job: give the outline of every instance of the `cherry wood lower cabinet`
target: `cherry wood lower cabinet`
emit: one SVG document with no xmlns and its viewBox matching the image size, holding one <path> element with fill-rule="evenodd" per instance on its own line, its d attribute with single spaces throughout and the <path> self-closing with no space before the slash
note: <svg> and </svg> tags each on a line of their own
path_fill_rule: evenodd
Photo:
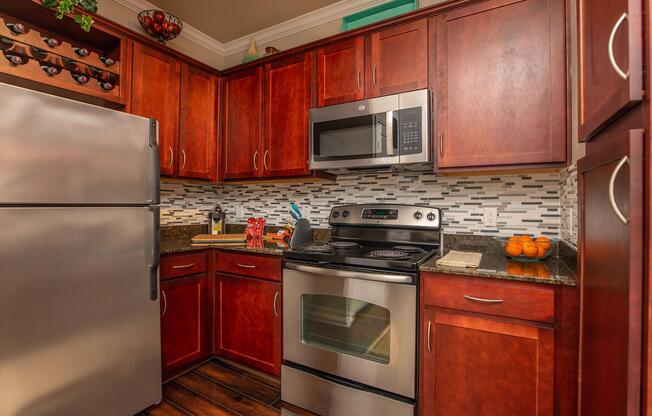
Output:
<svg viewBox="0 0 652 416">
<path fill-rule="evenodd" d="M 279 376 L 281 363 L 282 284 L 278 282 L 221 274 L 216 274 L 215 303 L 215 351 L 218 355 L 271 374 Z"/>
<path fill-rule="evenodd" d="M 576 415 L 577 361 L 577 289 L 570 287 L 560 288 L 544 285 L 426 273 L 422 278 L 420 332 L 420 386 L 419 415 L 424 416 L 447 415 L 520 415 Z"/>
<path fill-rule="evenodd" d="M 161 296 L 161 327 L 162 349 L 162 366 L 164 375 L 169 373 L 183 366 L 204 358 L 210 353 L 209 320 L 209 307 L 207 285 L 207 276 L 206 273 L 163 281 L 160 286 Z"/>
</svg>

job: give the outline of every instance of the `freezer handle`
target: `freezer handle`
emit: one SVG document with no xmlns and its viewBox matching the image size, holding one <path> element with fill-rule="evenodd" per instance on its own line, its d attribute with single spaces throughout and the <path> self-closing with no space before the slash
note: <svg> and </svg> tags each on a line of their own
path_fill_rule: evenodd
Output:
<svg viewBox="0 0 652 416">
<path fill-rule="evenodd" d="M 149 268 L 149 296 L 150 300 L 155 301 L 158 296 L 158 276 L 160 261 L 160 207 L 156 206 L 151 206 L 150 209 L 153 215 L 154 227 L 153 225 L 152 258 Z"/>
<path fill-rule="evenodd" d="M 148 202 L 151 204 L 156 204 L 160 203 L 160 165 L 159 142 L 158 138 L 159 134 L 159 122 L 155 119 L 150 119 L 149 144 L 153 160 L 152 173 L 153 198 Z"/>
</svg>

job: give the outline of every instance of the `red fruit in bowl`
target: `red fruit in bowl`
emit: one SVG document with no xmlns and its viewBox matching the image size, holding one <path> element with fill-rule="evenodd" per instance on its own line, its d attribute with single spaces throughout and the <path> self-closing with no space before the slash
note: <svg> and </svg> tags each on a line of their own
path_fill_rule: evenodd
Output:
<svg viewBox="0 0 652 416">
<path fill-rule="evenodd" d="M 171 23 L 172 31 L 172 32 L 174 35 L 178 35 L 179 34 L 181 29 L 180 29 L 179 25 L 175 23 Z"/>
<path fill-rule="evenodd" d="M 165 29 L 165 33 L 168 37 L 169 36 L 173 34 L 173 30 L 174 30 L 172 26 L 167 26 L 167 28 Z"/>
<path fill-rule="evenodd" d="M 157 35 L 161 34 L 162 32 L 162 28 L 160 24 L 156 23 L 155 23 L 152 28 L 154 33 Z"/>
<path fill-rule="evenodd" d="M 143 19 L 143 23 L 145 27 L 145 28 L 149 28 L 152 24 L 152 20 L 150 16 L 144 16 Z"/>
<path fill-rule="evenodd" d="M 169 22 L 165 21 L 161 24 L 161 26 L 163 31 L 167 31 L 167 30 L 169 26 Z"/>
<path fill-rule="evenodd" d="M 164 22 L 165 18 L 165 16 L 163 12 L 159 11 L 155 11 L 153 14 L 153 19 L 156 23 L 161 24 Z"/>
</svg>

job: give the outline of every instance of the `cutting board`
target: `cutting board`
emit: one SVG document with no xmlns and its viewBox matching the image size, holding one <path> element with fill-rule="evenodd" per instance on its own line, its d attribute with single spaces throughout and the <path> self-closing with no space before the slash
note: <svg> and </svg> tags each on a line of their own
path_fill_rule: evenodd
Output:
<svg viewBox="0 0 652 416">
<path fill-rule="evenodd" d="M 192 238 L 192 243 L 201 244 L 209 244 L 232 243 L 244 243 L 246 240 L 245 234 L 219 234 L 215 235 L 211 234 L 201 234 Z"/>
</svg>

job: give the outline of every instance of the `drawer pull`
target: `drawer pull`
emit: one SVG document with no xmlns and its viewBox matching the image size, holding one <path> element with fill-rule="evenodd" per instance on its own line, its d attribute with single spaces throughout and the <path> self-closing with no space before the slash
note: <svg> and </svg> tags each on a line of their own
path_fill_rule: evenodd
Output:
<svg viewBox="0 0 652 416">
<path fill-rule="evenodd" d="M 173 265 L 172 268 L 175 269 L 185 269 L 194 267 L 196 263 L 189 263 L 191 264 L 181 265 Z"/>
<path fill-rule="evenodd" d="M 254 269 L 257 267 L 254 265 L 243 264 L 237 263 L 238 267 L 249 269 Z"/>
<path fill-rule="evenodd" d="M 464 298 L 471 301 L 483 303 L 492 304 L 498 304 L 503 303 L 503 299 L 487 299 L 475 297 L 468 295 L 463 295 Z"/>
</svg>

